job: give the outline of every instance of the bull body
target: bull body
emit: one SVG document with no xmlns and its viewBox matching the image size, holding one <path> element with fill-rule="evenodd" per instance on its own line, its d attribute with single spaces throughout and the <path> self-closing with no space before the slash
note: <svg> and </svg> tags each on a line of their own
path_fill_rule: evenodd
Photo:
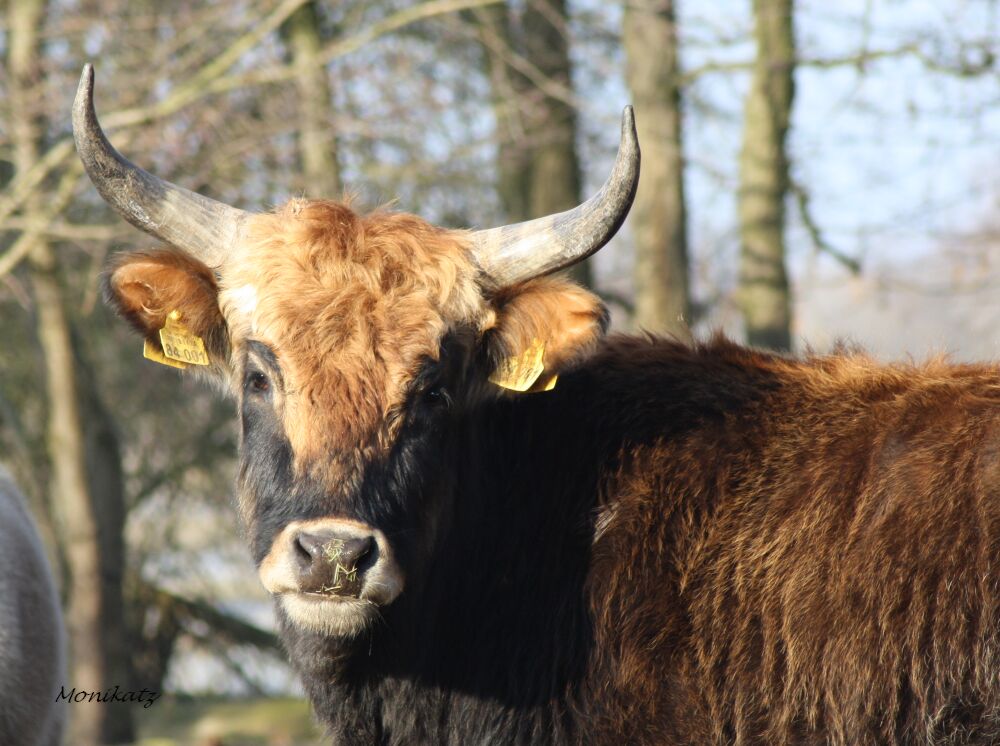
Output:
<svg viewBox="0 0 1000 746">
<path fill-rule="evenodd" d="M 621 224 L 638 182 L 638 148 L 628 109 L 613 174 L 594 198 L 566 213 L 484 231 L 446 231 L 412 216 L 379 211 L 365 216 L 335 202 L 294 200 L 271 214 L 246 213 L 170 185 L 139 169 L 111 147 L 96 121 L 92 69 L 85 68 L 73 114 L 80 156 L 99 191 L 124 217 L 169 245 L 116 256 L 105 279 L 106 299 L 162 355 L 161 329 L 205 345 L 197 357 L 238 402 L 241 434 L 237 505 L 262 583 L 274 598 L 283 640 L 319 715 L 338 743 L 838 744 L 993 743 L 1000 739 L 996 549 L 1000 540 L 1000 370 L 995 366 L 879 366 L 856 354 L 795 361 L 748 350 L 721 340 L 691 348 L 661 339 L 606 337 L 607 314 L 598 297 L 552 274 L 599 249 Z"/>
<path fill-rule="evenodd" d="M 880 367 L 857 355 L 794 362 L 718 342 L 692 350 L 670 342 L 620 338 L 561 379 L 554 392 L 491 404 L 435 443 L 446 481 L 455 468 L 453 513 L 424 585 L 388 608 L 364 640 L 350 645 L 285 626 L 286 645 L 320 714 L 340 743 L 794 743 L 799 744 L 994 743 L 1000 738 L 997 563 L 1000 517 L 1000 370 L 983 366 Z"/>
<path fill-rule="evenodd" d="M 0 468 L 0 610 L 0 743 L 11 746 L 52 746 L 60 743 L 66 713 L 65 704 L 56 703 L 65 672 L 62 616 L 58 598 L 40 540 L 21 496 L 8 476 Z"/>
</svg>

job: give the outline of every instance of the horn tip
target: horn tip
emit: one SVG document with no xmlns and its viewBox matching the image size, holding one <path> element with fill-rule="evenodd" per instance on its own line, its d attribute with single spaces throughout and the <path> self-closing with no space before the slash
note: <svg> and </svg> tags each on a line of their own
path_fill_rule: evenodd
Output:
<svg viewBox="0 0 1000 746">
<path fill-rule="evenodd" d="M 94 70 L 93 65 L 88 62 L 83 66 L 74 103 L 74 114 L 78 116 L 84 112 L 93 100 Z"/>
<path fill-rule="evenodd" d="M 93 64 L 88 62 L 84 64 L 81 72 L 81 76 L 78 88 L 78 91 L 83 91 L 92 89 L 94 80 L 94 69 Z"/>
<path fill-rule="evenodd" d="M 637 139 L 634 112 L 634 107 L 630 104 L 624 107 L 622 114 L 622 139 Z"/>
</svg>

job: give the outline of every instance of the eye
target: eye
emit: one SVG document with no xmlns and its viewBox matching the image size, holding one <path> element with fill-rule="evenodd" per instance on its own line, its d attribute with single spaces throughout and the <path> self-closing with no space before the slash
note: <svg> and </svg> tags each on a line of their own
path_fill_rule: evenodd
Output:
<svg viewBox="0 0 1000 746">
<path fill-rule="evenodd" d="M 451 402 L 451 397 L 442 385 L 435 385 L 428 389 L 425 394 L 425 398 L 428 403 L 435 406 L 440 405 L 448 406 Z"/>
<path fill-rule="evenodd" d="M 259 394 L 265 394 L 269 392 L 271 387 L 270 381 L 264 373 L 255 370 L 248 373 L 246 378 L 245 385 L 246 390 L 252 393 Z"/>
</svg>

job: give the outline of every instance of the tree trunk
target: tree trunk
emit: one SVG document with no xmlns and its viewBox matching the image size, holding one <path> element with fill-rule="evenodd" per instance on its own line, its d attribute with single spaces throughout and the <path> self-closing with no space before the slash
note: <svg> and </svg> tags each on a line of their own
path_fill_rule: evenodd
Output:
<svg viewBox="0 0 1000 746">
<path fill-rule="evenodd" d="M 744 137 L 740 158 L 739 212 L 741 247 L 739 302 L 745 319 L 748 342 L 753 345 L 787 351 L 791 345 L 791 307 L 785 261 L 784 232 L 785 215 L 784 204 L 789 181 L 786 139 L 794 93 L 793 77 L 795 60 L 792 0 L 753 0 L 757 52 L 750 89 L 745 105 Z"/>
<path fill-rule="evenodd" d="M 100 396 L 95 370 L 78 338 L 73 337 L 77 378 L 77 399 L 83 426 L 89 496 L 97 528 L 101 592 L 100 624 L 102 639 L 102 654 L 105 658 L 108 686 L 120 684 L 131 689 L 142 689 L 155 683 L 135 679 L 129 646 L 130 634 L 127 623 L 124 594 L 126 555 L 124 535 L 127 510 L 119 434 L 113 418 Z M 104 738 L 107 743 L 125 743 L 135 738 L 130 709 L 126 708 L 121 712 L 112 711 L 102 725 Z"/>
<path fill-rule="evenodd" d="M 565 96 L 553 95 L 552 87 L 571 95 L 572 87 L 567 32 L 567 13 L 565 0 L 529 0 L 522 15 L 519 33 L 514 32 L 514 21 L 507 2 L 477 9 L 471 13 L 477 24 L 492 89 L 492 103 L 497 129 L 497 158 L 498 190 L 507 222 L 518 222 L 571 209 L 582 201 L 580 168 L 576 153 L 576 112 Z M 585 285 L 592 283 L 589 260 L 570 269 L 571 276 Z M 513 62 L 518 55 L 535 75 L 531 78 Z"/>
<path fill-rule="evenodd" d="M 99 517 L 102 507 L 92 491 L 87 466 L 87 445 L 81 412 L 70 324 L 63 307 L 63 296 L 53 249 L 43 237 L 35 234 L 29 258 L 31 279 L 37 308 L 39 341 L 44 355 L 49 416 L 47 439 L 52 471 L 50 483 L 51 503 L 61 515 L 62 537 L 69 571 L 67 620 L 72 658 L 70 687 L 95 692 L 130 683 L 122 668 L 127 662 L 123 656 L 115 657 L 116 647 L 125 637 L 121 609 L 121 587 L 105 572 L 110 563 L 122 564 L 121 552 L 103 557 Z M 15 169 L 21 173 L 38 161 L 43 121 L 37 91 L 42 84 L 40 31 L 46 12 L 46 0 L 20 0 L 8 4 L 8 69 L 10 77 L 11 128 Z M 130 710 L 96 703 L 73 706 L 68 742 L 93 744 L 127 742 L 134 739 Z M 26 201 L 23 209 L 26 220 L 44 209 L 38 196 Z"/>
<path fill-rule="evenodd" d="M 530 158 L 529 217 L 539 217 L 570 209 L 581 202 L 581 173 L 576 151 L 576 111 L 569 102 L 536 89 L 532 93 L 530 139 L 532 149 Z M 526 59 L 545 77 L 568 92 L 572 90 L 568 37 L 568 17 L 565 0 L 529 0 L 524 13 L 524 38 Z M 592 273 L 589 260 L 574 266 L 570 271 L 574 278 L 586 285 L 592 285 Z"/>
<path fill-rule="evenodd" d="M 324 43 L 316 2 L 308 2 L 292 14 L 286 23 L 284 33 L 293 64 L 297 71 L 295 78 L 299 113 L 298 146 L 300 165 L 305 181 L 305 194 L 317 198 L 338 199 L 342 197 L 342 186 L 339 169 L 335 132 L 332 126 L 332 93 L 327 69 L 315 61 Z"/>
<path fill-rule="evenodd" d="M 82 397 L 76 373 L 80 361 L 73 354 L 70 326 L 63 307 L 63 299 L 53 252 L 46 242 L 37 243 L 29 258 L 34 295 L 38 310 L 38 333 L 45 360 L 49 415 L 48 440 L 52 474 L 52 501 L 61 514 L 62 536 L 68 567 L 69 602 L 66 616 L 71 646 L 71 680 L 66 687 L 101 692 L 117 684 L 127 688 L 131 683 L 128 670 L 121 590 L 121 569 L 125 560 L 121 535 L 125 509 L 121 502 L 119 463 L 111 464 L 118 447 L 109 448 L 106 434 L 98 435 L 98 422 L 82 423 L 96 413 L 86 400 L 97 395 L 90 389 Z M 93 703 L 73 705 L 69 734 L 71 743 L 124 743 L 134 739 L 130 709 Z M 116 474 L 117 489 L 109 489 Z M 100 493 L 98 485 L 109 490 Z"/>
<path fill-rule="evenodd" d="M 511 66 L 509 58 L 515 47 L 511 32 L 509 9 L 504 2 L 473 10 L 472 15 L 478 27 L 480 41 L 483 51 L 483 58 L 491 85 L 491 103 L 496 124 L 497 138 L 497 186 L 506 221 L 510 223 L 525 221 L 530 217 L 531 154 L 526 139 L 525 123 L 521 110 L 528 84 L 523 75 Z"/>
<path fill-rule="evenodd" d="M 682 119 L 675 10 L 673 0 L 626 0 L 623 24 L 623 39 L 626 55 L 626 75 L 635 108 L 637 131 L 643 154 L 640 182 L 631 213 L 636 246 L 635 270 L 635 322 L 638 327 L 655 332 L 665 332 L 683 339 L 690 339 L 690 306 L 682 133 Z"/>
</svg>

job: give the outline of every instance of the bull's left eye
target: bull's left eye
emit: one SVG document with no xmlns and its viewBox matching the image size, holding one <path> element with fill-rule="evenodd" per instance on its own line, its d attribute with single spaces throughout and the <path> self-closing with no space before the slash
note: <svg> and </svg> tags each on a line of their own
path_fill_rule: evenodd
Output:
<svg viewBox="0 0 1000 746">
<path fill-rule="evenodd" d="M 427 390 L 425 394 L 425 398 L 427 402 L 433 405 L 438 405 L 449 406 L 451 403 L 451 398 L 446 389 L 442 385 L 437 385 Z"/>
<path fill-rule="evenodd" d="M 259 371 L 251 371 L 246 375 L 245 387 L 248 392 L 259 394 L 267 394 L 270 390 L 270 382 L 267 376 L 263 373 Z"/>
</svg>

